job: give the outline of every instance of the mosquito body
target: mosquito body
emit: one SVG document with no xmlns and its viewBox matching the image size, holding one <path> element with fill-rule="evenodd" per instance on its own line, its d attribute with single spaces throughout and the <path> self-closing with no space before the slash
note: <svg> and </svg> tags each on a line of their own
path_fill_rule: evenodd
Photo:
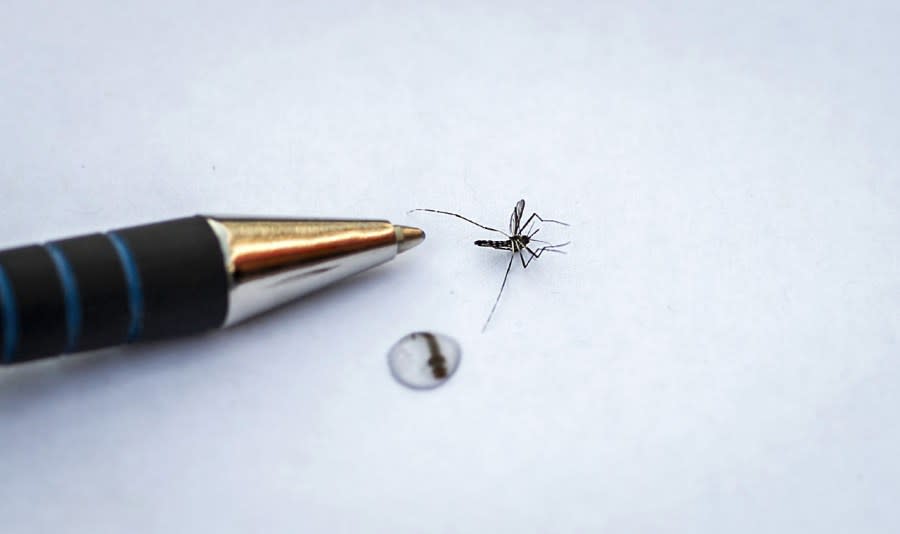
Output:
<svg viewBox="0 0 900 534">
<path fill-rule="evenodd" d="M 532 213 L 522 224 L 522 219 L 524 212 L 525 202 L 522 198 L 516 204 L 510 217 L 509 228 L 509 233 L 483 225 L 456 213 L 425 208 L 415 209 L 410 211 L 421 211 L 449 215 L 463 220 L 483 229 L 501 234 L 507 238 L 503 240 L 477 240 L 473 243 L 477 246 L 511 252 L 510 259 L 501 286 L 490 313 L 483 327 L 482 332 L 486 329 L 493 315 L 505 287 L 514 260 L 518 255 L 523 268 L 527 268 L 532 261 L 540 257 L 545 252 L 565 253 L 560 248 L 567 246 L 569 242 L 554 245 L 534 238 L 541 228 L 533 228 L 535 219 L 541 222 L 568 226 L 568 224 L 560 221 L 543 218 L 536 213 Z M 531 243 L 539 243 L 543 245 L 535 250 L 531 247 Z M 526 252 L 529 257 L 525 258 Z"/>
<path fill-rule="evenodd" d="M 501 250 L 516 251 L 521 250 L 527 245 L 530 240 L 527 236 L 521 236 L 521 239 L 515 242 L 512 239 L 503 241 L 485 240 L 476 240 L 474 243 L 476 246 Z"/>
</svg>

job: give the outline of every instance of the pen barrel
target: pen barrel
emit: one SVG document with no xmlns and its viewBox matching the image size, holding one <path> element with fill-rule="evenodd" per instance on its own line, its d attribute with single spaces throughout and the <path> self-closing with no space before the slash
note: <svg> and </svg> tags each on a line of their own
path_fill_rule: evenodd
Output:
<svg viewBox="0 0 900 534">
<path fill-rule="evenodd" d="M 68 353 L 117 345 L 134 341 L 158 339 L 194 333 L 222 326 L 227 314 L 229 279 L 221 244 L 205 217 L 196 216 L 17 248 L 0 252 L 0 363 L 11 364 Z"/>
</svg>

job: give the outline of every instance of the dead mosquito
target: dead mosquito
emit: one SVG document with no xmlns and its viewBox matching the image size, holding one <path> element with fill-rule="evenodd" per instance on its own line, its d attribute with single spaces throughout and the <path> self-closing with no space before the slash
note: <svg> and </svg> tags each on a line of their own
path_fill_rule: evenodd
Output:
<svg viewBox="0 0 900 534">
<path fill-rule="evenodd" d="M 509 234 L 500 230 L 483 225 L 459 214 L 446 211 L 424 208 L 410 210 L 410 212 L 419 211 L 449 215 L 463 220 L 486 230 L 504 235 L 507 239 L 502 241 L 494 240 L 477 240 L 473 243 L 477 246 L 512 252 L 501 286 L 490 313 L 481 331 L 485 331 L 495 311 L 506 284 L 514 260 L 517 254 L 524 269 L 545 252 L 566 253 L 559 248 L 567 246 L 570 242 L 555 245 L 533 238 L 541 229 L 531 227 L 536 219 L 542 222 L 568 226 L 568 224 L 557 220 L 545 219 L 533 212 L 522 225 L 525 204 L 525 200 L 521 199 L 516 204 L 510 217 L 509 228 Z M 531 248 L 530 243 L 540 243 L 544 245 L 536 250 Z M 530 256 L 526 261 L 525 257 L 526 251 Z"/>
<path fill-rule="evenodd" d="M 446 357 L 442 354 L 438 340 L 434 334 L 424 332 L 411 334 L 414 339 L 420 335 L 424 337 L 430 353 L 430 357 L 427 362 L 432 371 L 434 378 L 440 380 L 447 378 L 448 374 Z"/>
</svg>

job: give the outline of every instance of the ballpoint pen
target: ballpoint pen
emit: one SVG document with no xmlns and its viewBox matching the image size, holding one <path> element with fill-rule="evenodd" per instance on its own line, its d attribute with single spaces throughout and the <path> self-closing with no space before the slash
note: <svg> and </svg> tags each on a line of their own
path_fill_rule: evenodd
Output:
<svg viewBox="0 0 900 534">
<path fill-rule="evenodd" d="M 0 251 L 0 362 L 8 364 L 139 341 L 179 336 L 229 326 L 333 282 L 385 262 L 421 243 L 425 236 L 422 230 L 377 220 L 285 219 L 196 216 Z"/>
</svg>

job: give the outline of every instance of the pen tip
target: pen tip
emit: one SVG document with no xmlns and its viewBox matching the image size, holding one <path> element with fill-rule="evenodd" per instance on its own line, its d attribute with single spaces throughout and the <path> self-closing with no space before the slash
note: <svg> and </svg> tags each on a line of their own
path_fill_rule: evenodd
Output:
<svg viewBox="0 0 900 534">
<path fill-rule="evenodd" d="M 398 253 L 402 253 L 420 244 L 425 238 L 425 234 L 423 230 L 414 227 L 402 226 L 395 226 L 397 238 Z"/>
</svg>

